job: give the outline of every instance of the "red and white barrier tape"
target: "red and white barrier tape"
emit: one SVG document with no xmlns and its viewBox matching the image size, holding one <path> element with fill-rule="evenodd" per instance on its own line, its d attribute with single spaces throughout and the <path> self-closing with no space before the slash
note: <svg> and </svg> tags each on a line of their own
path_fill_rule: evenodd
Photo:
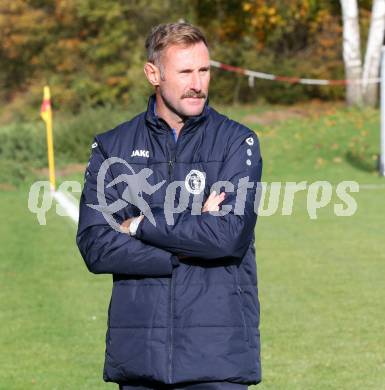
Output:
<svg viewBox="0 0 385 390">
<path fill-rule="evenodd" d="M 360 79 L 354 80 L 335 80 L 317 79 L 313 79 L 293 77 L 281 76 L 260 72 L 244 69 L 239 67 L 221 63 L 221 62 L 210 60 L 211 66 L 235 73 L 238 73 L 249 77 L 249 82 L 250 86 L 254 86 L 254 78 L 275 81 L 279 81 L 294 84 L 319 85 L 338 85 L 357 84 L 361 84 L 365 82 L 365 84 L 379 83 L 381 80 L 380 78 L 376 78 L 364 80 Z"/>
</svg>

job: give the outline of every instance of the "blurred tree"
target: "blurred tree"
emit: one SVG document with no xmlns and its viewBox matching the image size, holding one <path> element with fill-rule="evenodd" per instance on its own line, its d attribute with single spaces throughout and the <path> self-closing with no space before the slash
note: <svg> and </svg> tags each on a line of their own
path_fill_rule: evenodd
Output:
<svg viewBox="0 0 385 390">
<path fill-rule="evenodd" d="M 107 106 L 111 104 L 134 105 L 143 103 L 151 90 L 143 75 L 143 64 L 145 60 L 144 40 L 152 25 L 183 19 L 202 27 L 208 37 L 212 58 L 235 65 L 283 75 L 322 78 L 343 78 L 341 9 L 338 0 L 183 0 L 176 2 L 169 0 L 154 0 L 150 3 L 143 0 L 22 0 L 0 0 L 0 98 L 3 103 L 0 107 L 0 120 L 5 118 L 2 112 L 18 112 L 27 117 L 32 112 L 38 116 L 42 87 L 47 82 L 51 85 L 55 104 L 63 110 L 79 111 L 84 107 Z M 335 99 L 343 97 L 343 88 L 293 85 L 257 80 L 253 89 L 249 87 L 245 78 L 213 69 L 215 80 L 211 87 L 210 97 L 223 103 L 255 101 L 258 97 L 271 102 L 292 102 L 309 98 Z M 360 5 L 363 38 L 369 25 L 371 0 L 361 0 Z M 13 110 L 3 110 L 6 105 L 11 105 Z"/>
<path fill-rule="evenodd" d="M 146 36 L 152 26 L 162 22 L 170 22 L 192 13 L 190 3 L 184 0 L 176 4 L 170 0 L 155 0 L 150 3 L 144 0 L 127 1 L 123 0 L 106 0 L 102 2 L 95 0 L 16 0 L 11 1 L 0 0 L 0 54 L 2 59 L 0 66 L 1 100 L 16 101 L 18 96 L 24 97 L 22 106 L 40 103 L 42 84 L 49 83 L 52 87 L 55 104 L 75 112 L 79 111 L 82 106 L 99 106 L 118 102 L 124 104 L 142 102 L 150 91 L 143 73 L 143 64 L 145 59 L 144 42 Z"/>
<path fill-rule="evenodd" d="M 341 4 L 343 19 L 343 55 L 345 66 L 345 74 L 347 79 L 360 81 L 362 76 L 362 68 L 361 53 L 360 40 L 359 17 L 357 1 L 355 0 L 340 0 Z M 348 83 L 346 89 L 346 98 L 348 104 L 352 104 L 361 105 L 363 101 L 361 84 L 357 83 Z"/>
<path fill-rule="evenodd" d="M 370 25 L 369 36 L 367 40 L 364 66 L 362 68 L 360 39 L 359 16 L 359 9 L 356 0 L 340 0 L 343 17 L 343 34 L 344 38 L 343 45 L 343 55 L 345 67 L 346 78 L 352 80 L 359 80 L 363 83 L 351 83 L 347 85 L 346 92 L 347 103 L 360 105 L 364 103 L 373 106 L 377 105 L 378 95 L 378 84 L 368 81 L 379 77 L 380 66 L 381 48 L 384 42 L 385 26 L 385 0 L 374 0 L 372 6 L 372 11 L 370 19 Z M 369 6 L 365 0 L 361 5 L 364 9 Z"/>
<path fill-rule="evenodd" d="M 36 55 L 43 49 L 52 28 L 52 20 L 46 17 L 46 13 L 44 9 L 40 8 L 35 8 L 25 1 L 21 0 L 14 0 L 11 2 L 0 0 L 0 70 L 1 96 L 4 100 L 12 97 L 12 93 L 19 89 L 26 90 L 25 82 L 34 72 L 38 66 L 36 59 Z"/>
<path fill-rule="evenodd" d="M 376 106 L 378 99 L 378 83 L 368 83 L 368 80 L 378 78 L 380 75 L 381 48 L 384 43 L 385 23 L 385 0 L 374 0 L 373 3 L 370 28 L 363 71 L 363 95 L 365 103 L 371 106 Z"/>
<path fill-rule="evenodd" d="M 200 1 L 197 8 L 197 22 L 205 27 L 212 45 L 212 57 L 223 62 L 281 75 L 321 78 L 343 78 L 343 65 L 341 59 L 341 35 L 340 10 L 338 2 L 329 0 L 247 0 L 242 2 L 217 0 L 217 1 Z M 214 96 L 220 96 L 223 102 L 232 102 L 237 94 L 245 101 L 254 101 L 258 97 L 262 97 L 270 102 L 292 102 L 311 97 L 326 98 L 342 98 L 343 88 L 293 85 L 257 80 L 254 88 L 250 88 L 244 78 L 225 75 L 222 72 L 213 85 Z M 217 15 L 213 20 L 212 14 Z"/>
</svg>

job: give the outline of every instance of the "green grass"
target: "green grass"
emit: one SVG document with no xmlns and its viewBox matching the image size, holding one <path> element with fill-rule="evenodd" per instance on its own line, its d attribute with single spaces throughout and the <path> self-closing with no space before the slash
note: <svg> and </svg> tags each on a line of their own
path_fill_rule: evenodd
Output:
<svg viewBox="0 0 385 390">
<path fill-rule="evenodd" d="M 263 124 L 263 113 L 252 108 L 244 109 L 228 108 L 224 111 L 231 117 L 240 121 L 254 114 L 247 125 L 256 131 L 260 138 L 262 153 L 264 160 L 264 171 L 263 176 L 266 181 L 298 181 L 302 180 L 313 181 L 325 179 L 335 183 L 344 180 L 353 180 L 377 183 L 379 180 L 376 169 L 380 138 L 379 111 L 372 109 L 354 109 L 344 108 L 336 109 L 331 106 L 321 114 L 314 108 L 307 110 L 304 106 L 299 108 L 305 115 L 301 118 L 293 118 L 289 116 L 287 120 L 275 122 L 268 125 L 258 124 L 258 117 Z M 275 108 L 270 107 L 273 118 L 275 109 L 279 113 L 284 113 L 285 109 L 281 107 Z"/>
<path fill-rule="evenodd" d="M 36 217 L 27 210 L 27 191 L 21 190 L 1 193 L 2 214 L 8 222 L 1 224 L 0 232 L 2 253 L 0 267 L 0 299 L 2 309 L 0 313 L 0 389 L 92 389 L 101 388 L 101 371 L 104 347 L 102 342 L 105 334 L 106 314 L 110 290 L 110 276 L 93 277 L 85 268 L 75 246 L 75 226 L 68 218 L 58 218 L 53 211 L 49 212 L 46 226 L 39 226 Z"/>
<path fill-rule="evenodd" d="M 264 382 L 260 389 L 385 389 L 385 342 L 383 336 L 385 317 L 385 293 L 383 288 L 385 271 L 385 247 L 383 240 L 385 209 L 383 202 L 385 194 L 384 190 L 364 190 L 356 196 L 358 207 L 356 215 L 349 217 L 336 217 L 330 208 L 321 212 L 318 220 L 310 220 L 304 207 L 305 203 L 304 195 L 297 200 L 294 216 L 260 217 L 256 231 L 256 239 L 262 313 L 261 324 L 263 368 Z"/>
<path fill-rule="evenodd" d="M 312 221 L 307 214 L 305 192 L 296 196 L 293 216 L 283 216 L 279 213 L 269 217 L 259 217 L 256 232 L 257 257 L 261 307 L 263 383 L 254 389 L 292 389 L 385 389 L 385 340 L 384 336 L 385 310 L 385 246 L 383 236 L 385 228 L 385 188 L 365 189 L 353 195 L 359 205 L 356 214 L 350 217 L 335 217 L 332 203 L 339 201 L 334 194 L 331 204 L 318 212 L 318 219 Z M 1 247 L 0 278 L 0 389 L 113 389 L 116 385 L 103 383 L 102 376 L 107 309 L 112 279 L 107 275 L 94 276 L 87 271 L 75 245 L 75 226 L 68 218 L 58 217 L 52 209 L 48 214 L 46 226 L 39 226 L 36 217 L 27 210 L 28 187 L 0 192 L 0 207 L 3 222 L 0 226 Z M 335 185 L 342 180 L 355 180 L 362 184 L 385 184 L 385 180 L 376 174 L 374 156 L 378 153 L 379 127 L 378 111 L 373 110 L 333 109 L 321 116 L 314 115 L 266 125 L 255 123 L 249 124 L 260 136 L 264 165 L 263 181 L 305 181 L 328 180 Z M 225 109 L 234 118 L 240 120 L 250 114 L 263 115 L 263 109 L 249 106 Z M 81 175 L 76 174 L 58 180 L 71 179 L 82 180 Z M 276 110 L 270 106 L 264 110 Z"/>
</svg>

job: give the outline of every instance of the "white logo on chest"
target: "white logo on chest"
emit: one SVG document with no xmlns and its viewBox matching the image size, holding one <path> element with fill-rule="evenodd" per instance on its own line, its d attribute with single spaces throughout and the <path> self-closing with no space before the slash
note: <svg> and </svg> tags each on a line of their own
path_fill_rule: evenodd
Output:
<svg viewBox="0 0 385 390">
<path fill-rule="evenodd" d="M 204 190 L 205 186 L 205 177 L 204 173 L 197 170 L 191 170 L 187 175 L 185 179 L 185 186 L 188 192 L 192 193 L 193 194 L 199 194 Z"/>
<path fill-rule="evenodd" d="M 149 151 L 147 150 L 135 150 L 133 151 L 132 152 L 131 157 L 140 157 L 149 158 Z"/>
</svg>

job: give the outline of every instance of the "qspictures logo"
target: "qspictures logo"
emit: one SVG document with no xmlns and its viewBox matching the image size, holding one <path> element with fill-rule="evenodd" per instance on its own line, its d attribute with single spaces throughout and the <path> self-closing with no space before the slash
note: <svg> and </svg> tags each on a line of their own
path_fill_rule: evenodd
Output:
<svg viewBox="0 0 385 390">
<path fill-rule="evenodd" d="M 136 172 L 127 161 L 117 157 L 111 157 L 102 163 L 97 173 L 96 184 L 96 197 L 97 203 L 87 203 L 88 207 L 102 214 L 108 224 L 116 231 L 120 231 L 120 226 L 114 215 L 130 205 L 138 209 L 153 225 L 157 225 L 150 207 L 143 194 L 152 195 L 162 188 L 165 193 L 163 207 L 165 219 L 170 226 L 174 224 L 176 214 L 184 212 L 189 209 L 192 214 L 199 215 L 202 211 L 205 199 L 204 192 L 208 193 L 224 191 L 227 195 L 231 195 L 231 205 L 224 201 L 219 211 L 209 213 L 215 217 L 219 217 L 231 213 L 238 215 L 244 215 L 246 209 L 252 203 L 253 212 L 262 217 L 277 215 L 292 216 L 296 198 L 301 194 L 301 206 L 305 208 L 310 219 L 317 220 L 319 211 L 330 206 L 335 216 L 346 217 L 352 216 L 357 212 L 358 204 L 354 196 L 360 189 L 359 183 L 355 181 L 343 181 L 334 185 L 327 181 L 317 181 L 310 183 L 306 181 L 296 182 L 250 182 L 248 176 L 240 178 L 237 183 L 226 181 L 219 181 L 206 188 L 206 173 L 198 170 L 192 170 L 188 172 L 183 180 L 169 182 L 164 190 L 167 181 L 163 180 L 155 183 L 150 179 L 154 173 L 149 167 Z M 53 207 L 52 193 L 48 182 L 40 181 L 32 185 L 29 192 L 28 205 L 29 210 L 37 216 L 38 223 L 42 225 L 46 225 L 46 213 Z M 70 199 L 73 204 L 79 203 L 74 195 L 81 193 L 81 184 L 76 181 L 66 181 L 61 184 L 58 191 Z M 107 182 L 107 173 L 115 164 L 122 165 L 124 172 Z M 56 213 L 60 216 L 68 216 L 68 210 L 62 205 L 56 205 Z M 123 190 L 112 202 L 110 194 L 113 189 L 115 194 L 119 192 L 115 189 L 119 185 Z M 88 188 L 89 172 L 85 174 L 84 191 L 92 191 Z M 306 203 L 302 203 L 305 195 Z"/>
</svg>

